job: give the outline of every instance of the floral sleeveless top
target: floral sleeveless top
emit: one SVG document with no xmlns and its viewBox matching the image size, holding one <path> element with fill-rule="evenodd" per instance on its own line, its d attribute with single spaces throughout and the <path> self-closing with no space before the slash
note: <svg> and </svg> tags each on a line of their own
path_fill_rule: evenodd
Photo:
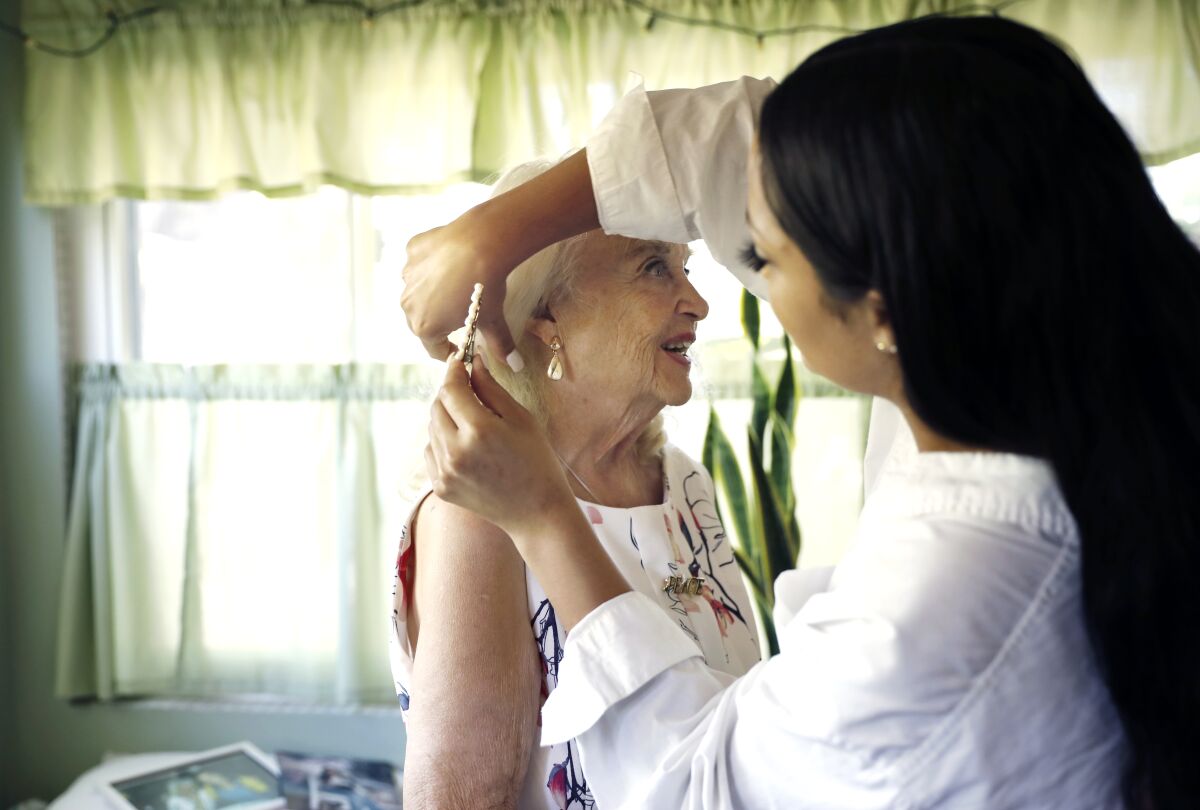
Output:
<svg viewBox="0 0 1200 810">
<path fill-rule="evenodd" d="M 663 503 L 622 509 L 578 501 L 604 547 L 631 587 L 655 599 L 683 633 L 697 645 L 708 666 L 738 677 L 761 659 L 755 620 L 731 544 L 717 515 L 712 481 L 706 469 L 669 444 L 663 450 L 664 498 Z M 533 749 L 519 805 L 523 810 L 593 810 L 597 808 L 580 763 L 575 742 Z M 415 506 L 402 529 L 394 579 L 389 651 L 394 684 L 405 717 L 411 701 L 421 699 L 409 691 L 413 661 L 407 633 L 407 569 L 411 561 L 411 528 Z M 526 570 L 530 630 L 541 656 L 543 673 L 543 700 L 555 689 L 566 636 L 540 583 Z M 667 589 L 668 581 L 678 587 Z"/>
</svg>

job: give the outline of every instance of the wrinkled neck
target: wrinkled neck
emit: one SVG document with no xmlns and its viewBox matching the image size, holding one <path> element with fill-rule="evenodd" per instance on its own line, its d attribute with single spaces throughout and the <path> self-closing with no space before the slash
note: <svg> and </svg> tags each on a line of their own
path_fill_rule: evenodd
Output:
<svg viewBox="0 0 1200 810">
<path fill-rule="evenodd" d="M 571 404 L 560 400 L 548 405 L 547 433 L 552 446 L 562 461 L 583 483 L 584 487 L 573 487 L 579 497 L 615 506 L 630 506 L 661 501 L 661 461 L 656 458 L 646 459 L 639 456 L 638 445 L 642 434 L 661 410 L 661 405 L 651 407 L 634 403 L 620 411 L 589 407 L 584 404 Z"/>
</svg>

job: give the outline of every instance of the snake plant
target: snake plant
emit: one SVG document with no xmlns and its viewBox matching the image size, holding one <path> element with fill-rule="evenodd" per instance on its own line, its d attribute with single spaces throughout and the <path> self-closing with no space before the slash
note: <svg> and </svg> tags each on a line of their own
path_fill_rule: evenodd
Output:
<svg viewBox="0 0 1200 810">
<path fill-rule="evenodd" d="M 702 461 L 712 476 L 718 492 L 718 506 L 726 527 L 732 526 L 738 542 L 734 553 L 757 605 L 770 655 L 778 652 L 778 642 L 772 618 L 774 580 L 779 574 L 796 566 L 801 546 L 801 534 L 796 515 L 796 500 L 791 481 L 793 434 L 799 393 L 789 338 L 783 337 L 784 363 L 773 388 L 769 385 L 760 358 L 758 301 L 747 291 L 742 292 L 742 324 L 753 349 L 751 368 L 752 415 L 747 430 L 749 469 L 744 472 L 711 403 Z"/>
</svg>

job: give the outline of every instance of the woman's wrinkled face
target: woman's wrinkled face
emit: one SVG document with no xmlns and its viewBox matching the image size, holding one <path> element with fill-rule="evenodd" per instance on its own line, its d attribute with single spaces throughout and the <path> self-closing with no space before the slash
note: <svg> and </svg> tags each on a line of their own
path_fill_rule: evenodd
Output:
<svg viewBox="0 0 1200 810">
<path fill-rule="evenodd" d="M 894 399 L 901 389 L 895 356 L 879 350 L 875 344 L 894 345 L 894 339 L 881 298 L 877 292 L 871 291 L 861 300 L 851 303 L 834 303 L 825 291 L 810 261 L 782 228 L 767 202 L 761 180 L 761 158 L 756 141 L 752 144 L 748 169 L 747 221 L 760 270 L 767 283 L 769 300 L 776 315 L 809 369 L 848 389 Z"/>
<path fill-rule="evenodd" d="M 538 319 L 536 330 L 543 342 L 548 344 L 552 333 L 558 334 L 563 344 L 564 379 L 550 384 L 552 389 L 571 388 L 574 402 L 585 401 L 605 415 L 636 409 L 655 411 L 666 405 L 681 405 L 689 400 L 692 392 L 690 347 L 696 338 L 697 323 L 708 314 L 708 306 L 690 282 L 685 264 L 690 253 L 688 246 L 605 235 L 598 231 L 587 234 L 573 258 L 574 267 L 572 294 L 551 308 L 551 322 Z"/>
</svg>

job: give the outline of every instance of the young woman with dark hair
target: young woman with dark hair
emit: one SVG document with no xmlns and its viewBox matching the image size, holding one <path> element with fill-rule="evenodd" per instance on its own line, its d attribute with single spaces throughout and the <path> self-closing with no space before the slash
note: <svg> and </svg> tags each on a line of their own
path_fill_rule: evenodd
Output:
<svg viewBox="0 0 1200 810">
<path fill-rule="evenodd" d="M 1200 793 L 1200 546 L 1200 505 L 1193 468 L 1200 456 L 1200 407 L 1192 378 L 1200 368 L 1200 254 L 1164 211 L 1127 136 L 1069 57 L 1041 33 L 1001 18 L 934 18 L 888 26 L 833 43 L 808 58 L 777 89 L 751 79 L 700 90 L 628 95 L 579 160 L 411 244 L 405 308 L 416 331 L 434 346 L 476 279 L 501 287 L 512 256 L 488 256 L 475 233 L 509 237 L 504 250 L 516 256 L 542 240 L 595 227 L 674 242 L 704 236 L 718 258 L 762 290 L 812 369 L 847 387 L 877 396 L 865 474 L 869 490 L 854 545 L 830 578 L 790 571 L 776 585 L 782 653 L 733 682 L 706 669 L 676 629 L 624 583 L 599 550 L 534 422 L 478 367 L 473 381 L 453 363 L 434 409 L 428 463 L 440 494 L 502 527 L 547 589 L 570 634 L 570 661 L 543 716 L 543 739 L 577 738 L 599 807 L 1114 808 L 1169 810 L 1194 806 Z M 629 625 L 648 628 L 635 639 L 610 632 Z M 745 262 L 730 256 L 738 241 L 746 244 Z"/>
</svg>

